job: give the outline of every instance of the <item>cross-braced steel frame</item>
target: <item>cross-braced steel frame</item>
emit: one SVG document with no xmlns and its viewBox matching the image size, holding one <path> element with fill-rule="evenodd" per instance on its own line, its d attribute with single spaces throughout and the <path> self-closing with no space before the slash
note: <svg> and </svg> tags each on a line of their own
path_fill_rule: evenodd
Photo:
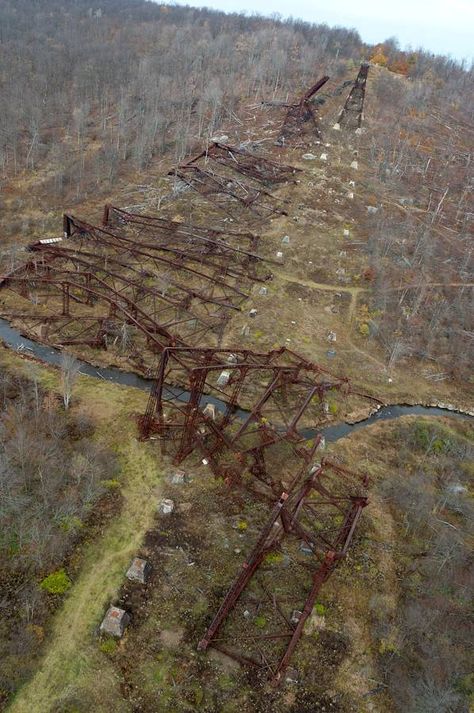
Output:
<svg viewBox="0 0 474 713">
<path fill-rule="evenodd" d="M 233 218 L 237 217 L 234 210 L 230 207 L 233 203 L 250 210 L 257 218 L 269 218 L 275 215 L 288 215 L 281 206 L 283 202 L 263 187 L 281 184 L 293 180 L 299 169 L 272 161 L 235 147 L 215 142 L 197 155 L 168 173 L 174 176 Z M 211 163 L 217 163 L 225 173 L 219 173 L 213 170 Z M 204 161 L 204 167 L 197 164 Z"/>
<path fill-rule="evenodd" d="M 218 209 L 234 219 L 238 219 L 238 215 L 231 206 L 236 203 L 240 206 L 250 210 L 257 219 L 270 218 L 276 215 L 287 215 L 286 211 L 279 208 L 279 203 L 275 196 L 262 188 L 253 187 L 238 179 L 232 179 L 212 171 L 203 169 L 196 165 L 181 165 L 169 173 L 210 202 Z M 219 200 L 222 197 L 224 201 Z"/>
<path fill-rule="evenodd" d="M 104 349 L 119 341 L 145 363 L 143 346 L 160 362 L 145 412 L 139 419 L 141 437 L 158 436 L 177 464 L 195 455 L 229 485 L 245 483 L 248 490 L 273 508 L 255 544 L 199 644 L 201 651 L 212 646 L 271 676 L 274 685 L 280 683 L 322 586 L 348 551 L 362 510 L 367 504 L 367 479 L 326 460 L 315 462 L 322 439 L 317 430 L 333 411 L 341 413 L 349 396 L 366 397 L 354 391 L 347 378 L 333 374 L 283 347 L 263 354 L 251 350 L 219 348 L 222 328 L 232 311 L 238 310 L 246 295 L 241 285 L 271 278 L 258 251 L 258 235 L 211 228 L 131 212 L 107 204 L 101 228 L 68 214 L 64 215 L 64 237 L 37 241 L 28 247 L 32 256 L 25 264 L 0 278 L 0 289 L 9 289 L 27 300 L 29 309 L 8 316 L 21 321 L 37 339 L 59 345 L 84 345 Z M 172 173 L 221 208 L 218 196 L 233 200 L 263 218 L 283 212 L 276 198 L 264 187 L 293 181 L 297 170 L 237 148 L 216 142 Z M 329 78 L 323 77 L 289 108 L 281 135 L 300 135 L 309 126 L 319 132 L 310 100 Z M 361 122 L 368 65 L 363 65 L 339 120 L 342 125 Z M 252 621 L 257 613 L 273 630 L 258 636 Z M 209 335 L 216 336 L 216 346 L 193 346 L 209 339 Z M 301 590 L 306 590 L 306 601 L 296 601 Z M 217 163 L 221 174 L 210 168 Z"/>
<path fill-rule="evenodd" d="M 314 108 L 310 102 L 315 95 L 329 80 L 329 76 L 325 76 L 320 79 L 305 92 L 295 104 L 289 105 L 280 134 L 280 142 L 284 143 L 295 138 L 302 138 L 304 134 L 309 133 L 314 138 L 321 138 L 321 134 Z"/>
<path fill-rule="evenodd" d="M 354 129 L 360 128 L 363 120 L 363 114 L 366 84 L 370 65 L 365 62 L 361 66 L 357 77 L 337 121 L 341 128 Z"/>
<path fill-rule="evenodd" d="M 302 169 L 276 162 L 230 145 L 217 142 L 213 142 L 209 147 L 188 161 L 185 165 L 192 165 L 202 159 L 215 162 L 249 178 L 269 186 L 294 181 L 296 175 Z"/>
<path fill-rule="evenodd" d="M 171 331 L 181 321 L 176 316 L 177 308 L 169 303 L 161 304 L 167 315 L 165 320 L 161 314 L 161 322 L 143 310 L 131 296 L 127 296 L 117 283 L 113 287 L 91 271 L 65 269 L 54 264 L 56 254 L 48 260 L 31 260 L 23 266 L 0 279 L 0 289 L 9 289 L 33 304 L 33 311 L 10 312 L 9 317 L 19 322 L 26 331 L 39 340 L 56 345 L 80 345 L 106 349 L 112 340 L 128 340 L 123 326 L 135 329 L 145 339 L 147 347 L 155 354 L 159 353 L 167 346 L 186 343 Z"/>
<path fill-rule="evenodd" d="M 64 237 L 37 241 L 28 247 L 35 257 L 2 279 L 0 287 L 15 291 L 27 300 L 25 311 L 11 314 L 27 332 L 40 339 L 61 345 L 84 345 L 98 349 L 119 345 L 123 354 L 132 349 L 135 361 L 143 361 L 143 335 L 146 347 L 155 353 L 167 346 L 201 344 L 205 340 L 218 344 L 230 314 L 239 308 L 248 295 L 241 289 L 255 280 L 261 281 L 271 278 L 262 256 L 238 244 L 255 244 L 258 238 L 250 233 L 217 231 L 147 216 L 143 217 L 106 206 L 105 213 L 120 217 L 123 230 L 95 226 L 68 214 L 64 214 Z M 131 234 L 127 234 L 127 224 L 132 226 Z"/>
<path fill-rule="evenodd" d="M 351 543 L 361 512 L 368 502 L 366 497 L 367 477 L 353 473 L 330 461 L 325 460 L 310 467 L 306 463 L 290 489 L 282 494 L 262 528 L 258 539 L 228 591 L 198 646 L 201 651 L 211 646 L 234 658 L 246 667 L 250 667 L 270 676 L 273 684 L 278 685 L 282 679 L 323 585 L 346 554 Z M 256 615 L 269 632 L 259 634 L 255 623 Z M 302 589 L 308 593 L 304 602 L 299 598 Z"/>
<path fill-rule="evenodd" d="M 252 474 L 258 482 L 258 493 L 272 500 L 281 490 L 282 471 L 275 471 L 274 462 L 284 452 L 306 462 L 311 459 L 314 447 L 314 427 L 328 419 L 329 405 L 340 411 L 345 407 L 345 400 L 352 392 L 347 378 L 334 375 L 284 347 L 264 354 L 249 350 L 168 348 L 161 355 L 156 381 L 151 391 L 145 414 L 139 419 L 142 437 L 158 435 L 167 451 L 172 453 L 175 464 L 181 463 L 192 453 L 198 453 L 209 465 L 216 476 L 225 478 L 229 483 L 239 482 L 245 472 Z"/>
<path fill-rule="evenodd" d="M 164 239 L 159 228 L 152 225 L 154 219 L 149 217 L 147 222 L 143 221 L 138 231 L 138 218 L 130 219 L 134 216 L 122 210 L 121 225 L 113 229 L 93 225 L 68 214 L 64 214 L 64 234 L 66 238 L 73 238 L 75 242 L 85 240 L 88 244 L 92 242 L 104 251 L 121 252 L 130 263 L 145 267 L 150 263 L 158 278 L 165 272 L 176 271 L 185 283 L 196 282 L 197 278 L 206 284 L 203 295 L 211 289 L 218 291 L 225 287 L 227 299 L 231 292 L 242 295 L 241 291 L 234 288 L 232 280 L 240 284 L 244 281 L 266 281 L 273 275 L 262 267 L 266 261 L 263 257 L 228 244 L 221 240 L 215 245 L 204 242 L 202 235 L 188 236 L 188 241 L 183 240 L 187 224 L 174 223 L 176 232 L 181 235 L 182 241 L 173 240 L 169 234 Z M 112 209 L 112 215 L 118 215 L 118 209 Z M 126 227 L 133 227 L 133 231 L 127 232 Z M 227 284 L 223 281 L 228 278 Z"/>
<path fill-rule="evenodd" d="M 274 262 L 257 253 L 260 242 L 259 236 L 249 232 L 225 231 L 191 224 L 184 222 L 172 221 L 164 218 L 130 212 L 112 205 L 105 205 L 103 216 L 103 227 L 118 227 L 121 231 L 128 230 L 130 235 L 137 241 L 146 242 L 152 238 L 154 247 L 158 249 L 177 251 L 179 256 L 184 253 L 190 257 L 196 257 L 200 261 L 211 257 L 229 271 L 231 275 L 236 274 L 235 270 L 239 269 L 239 277 L 260 281 L 271 279 L 272 273 L 266 269 L 265 264 Z"/>
</svg>

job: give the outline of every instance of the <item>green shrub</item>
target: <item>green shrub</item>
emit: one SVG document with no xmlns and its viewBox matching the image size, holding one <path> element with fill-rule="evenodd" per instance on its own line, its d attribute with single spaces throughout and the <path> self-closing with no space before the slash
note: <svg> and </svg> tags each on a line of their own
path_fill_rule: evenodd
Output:
<svg viewBox="0 0 474 713">
<path fill-rule="evenodd" d="M 331 402 L 329 405 L 329 410 L 330 414 L 334 416 L 337 415 L 338 411 L 338 406 L 335 402 Z"/>
<path fill-rule="evenodd" d="M 117 642 L 114 638 L 110 637 L 101 642 L 99 647 L 101 651 L 105 654 L 110 655 L 114 654 L 117 649 Z"/>
<path fill-rule="evenodd" d="M 120 487 L 120 483 L 118 480 L 114 479 L 106 479 L 101 481 L 101 485 L 105 488 L 109 490 L 113 490 L 118 488 Z"/>
<path fill-rule="evenodd" d="M 39 587 L 51 594 L 62 595 L 72 586 L 72 582 L 66 573 L 64 569 L 61 569 L 52 573 L 42 580 Z"/>
<path fill-rule="evenodd" d="M 474 673 L 469 673 L 458 681 L 456 685 L 457 690 L 458 690 L 463 694 L 469 696 L 474 696 Z"/>
<path fill-rule="evenodd" d="M 281 553 L 277 552 L 270 552 L 265 556 L 264 561 L 264 563 L 270 565 L 277 564 L 281 563 L 283 559 L 283 555 Z"/>
</svg>

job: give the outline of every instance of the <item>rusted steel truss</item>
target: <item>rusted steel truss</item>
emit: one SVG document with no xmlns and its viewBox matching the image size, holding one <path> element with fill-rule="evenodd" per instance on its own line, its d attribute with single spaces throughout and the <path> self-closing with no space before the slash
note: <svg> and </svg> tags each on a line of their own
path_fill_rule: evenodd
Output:
<svg viewBox="0 0 474 713">
<path fill-rule="evenodd" d="M 322 587 L 347 552 L 363 509 L 367 504 L 367 478 L 351 472 L 327 460 L 311 465 L 306 464 L 291 488 L 282 494 L 265 523 L 253 548 L 247 557 L 198 646 L 201 651 L 212 646 L 233 657 L 242 664 L 260 671 L 265 677 L 270 676 L 273 684 L 277 686 L 283 677 Z M 306 590 L 306 600 L 301 601 L 301 590 Z M 258 626 L 265 630 L 259 635 Z"/>
<path fill-rule="evenodd" d="M 264 498 L 272 499 L 281 492 L 284 473 L 277 465 L 283 455 L 308 463 L 312 456 L 316 442 L 314 428 L 328 419 L 329 405 L 340 412 L 346 407 L 346 400 L 352 392 L 348 379 L 334 375 L 285 348 L 259 354 L 248 350 L 170 348 L 163 351 L 155 384 L 151 391 L 146 411 L 139 421 L 142 437 L 159 436 L 165 449 L 172 454 L 176 465 L 193 453 L 209 465 L 214 474 L 230 483 L 240 482 L 244 473 L 251 474 L 255 491 Z"/>
<path fill-rule="evenodd" d="M 220 143 L 214 142 L 205 150 L 187 162 L 186 166 L 192 165 L 201 159 L 211 160 L 217 163 L 263 184 L 268 185 L 283 183 L 295 180 L 295 176 L 301 169 L 278 163 L 235 147 Z"/>
<path fill-rule="evenodd" d="M 212 203 L 217 209 L 221 210 L 234 219 L 238 219 L 238 215 L 233 209 L 228 207 L 228 203 L 235 203 L 249 210 L 258 218 L 269 218 L 275 215 L 287 215 L 287 211 L 279 209 L 277 199 L 270 193 L 261 188 L 255 188 L 238 179 L 232 179 L 192 164 L 178 167 L 169 173 Z M 224 202 L 219 198 L 225 198 Z"/>
<path fill-rule="evenodd" d="M 93 241 L 97 246 L 115 252 L 119 251 L 142 266 L 151 261 L 154 267 L 160 274 L 166 271 L 174 271 L 185 277 L 187 282 L 197 276 L 208 284 L 206 289 L 213 285 L 222 286 L 224 278 L 231 278 L 241 284 L 242 280 L 263 281 L 270 279 L 272 275 L 264 267 L 265 261 L 263 257 L 228 244 L 222 240 L 217 244 L 204 243 L 200 238 L 178 241 L 171 238 L 160 239 L 159 228 L 153 229 L 150 218 L 146 225 L 142 224 L 140 230 L 136 231 L 137 221 L 125 221 L 123 212 L 122 224 L 114 229 L 95 226 L 70 215 L 64 215 L 64 235 L 77 241 L 84 240 L 89 243 Z M 241 292 L 234 289 L 229 281 L 227 291 Z M 127 232 L 127 226 L 135 228 Z M 112 214 L 117 215 L 117 209 L 113 210 Z"/>
<path fill-rule="evenodd" d="M 127 296 L 122 285 L 115 283 L 115 288 L 92 271 L 70 270 L 54 265 L 55 255 L 49 260 L 30 261 L 21 269 L 4 276 L 0 282 L 0 287 L 17 293 L 33 306 L 33 311 L 9 313 L 9 317 L 20 322 L 25 329 L 39 340 L 58 345 L 83 345 L 105 349 L 120 341 L 125 345 L 130 338 L 130 328 L 145 338 L 147 347 L 154 353 L 160 353 L 166 346 L 186 343 L 172 331 L 179 324 L 192 318 L 178 316 L 179 310 L 172 304 L 160 302 L 162 308 L 156 307 L 156 314 L 152 315 L 144 311 L 131 296 Z M 161 319 L 156 320 L 161 311 Z"/>
<path fill-rule="evenodd" d="M 299 169 L 269 160 L 238 148 L 214 142 L 204 151 L 172 170 L 168 174 L 174 176 L 222 210 L 234 218 L 238 217 L 233 210 L 228 207 L 228 203 L 235 203 L 250 210 L 257 218 L 269 218 L 275 215 L 288 215 L 281 207 L 282 202 L 262 187 L 281 184 L 295 179 L 295 175 Z M 224 173 L 215 172 L 210 164 L 214 162 L 220 166 Z M 199 165 L 198 162 L 204 162 L 204 167 Z"/>
<path fill-rule="evenodd" d="M 185 254 L 190 257 L 196 257 L 200 262 L 204 258 L 214 258 L 221 265 L 230 271 L 239 269 L 239 276 L 258 281 L 271 279 L 272 273 L 265 269 L 265 264 L 274 262 L 265 258 L 257 253 L 260 242 L 259 236 L 249 232 L 244 233 L 228 230 L 224 231 L 165 219 L 160 217 L 132 213 L 111 205 L 105 205 L 103 217 L 103 227 L 116 226 L 123 231 L 127 229 L 135 241 L 149 241 L 152 237 L 154 249 L 179 251 L 179 255 Z"/>
<path fill-rule="evenodd" d="M 295 138 L 300 138 L 305 134 L 309 133 L 315 138 L 322 138 L 314 108 L 311 101 L 314 96 L 329 80 L 329 76 L 324 76 L 308 89 L 301 97 L 298 102 L 289 106 L 287 112 L 282 128 L 279 139 L 280 143 L 284 143 Z"/>
<path fill-rule="evenodd" d="M 254 246 L 258 238 L 250 233 L 242 234 L 195 227 L 148 216 L 144 218 L 113 207 L 106 207 L 107 219 L 120 220 L 120 228 L 116 230 L 95 226 L 68 214 L 64 216 L 64 237 L 41 240 L 28 246 L 32 256 L 24 265 L 3 278 L 0 287 L 14 291 L 25 298 L 25 310 L 12 315 L 28 333 L 39 339 L 62 345 L 85 345 L 96 348 L 117 348 L 147 371 L 143 347 L 155 354 L 167 346 L 200 344 L 204 341 L 218 344 L 231 313 L 239 309 L 247 294 L 241 289 L 255 280 L 262 281 L 270 278 L 264 259 L 247 246 Z"/>
<path fill-rule="evenodd" d="M 357 77 L 337 121 L 341 128 L 355 129 L 360 128 L 362 123 L 366 84 L 370 65 L 364 62 L 361 66 Z"/>
</svg>

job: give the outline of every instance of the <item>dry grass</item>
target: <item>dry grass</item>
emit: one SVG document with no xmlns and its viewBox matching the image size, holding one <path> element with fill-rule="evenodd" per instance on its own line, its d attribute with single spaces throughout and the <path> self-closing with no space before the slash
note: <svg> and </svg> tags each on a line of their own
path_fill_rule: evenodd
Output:
<svg viewBox="0 0 474 713">
<path fill-rule="evenodd" d="M 112 701 L 114 710 L 122 710 L 116 675 L 99 655 L 94 634 L 106 607 L 121 585 L 127 565 L 141 544 L 144 536 L 153 523 L 160 489 L 161 471 L 152 445 L 136 441 L 136 427 L 131 412 L 143 408 L 146 395 L 136 390 L 98 382 L 87 377 L 80 377 L 74 390 L 75 409 L 86 409 L 97 423 L 96 438 L 117 452 L 120 465 L 120 483 L 123 505 L 121 512 L 104 530 L 98 540 L 86 543 L 81 554 L 81 562 L 79 574 L 63 605 L 54 618 L 51 633 L 37 673 L 20 691 L 11 704 L 10 711 L 49 711 L 65 693 L 84 688 L 94 691 L 103 686 L 103 709 L 99 706 L 94 710 L 111 710 Z M 0 353 L 1 364 L 21 372 L 32 368 L 29 363 L 2 349 Z M 58 373 L 54 370 L 34 365 L 44 386 L 54 389 L 58 387 Z"/>
</svg>

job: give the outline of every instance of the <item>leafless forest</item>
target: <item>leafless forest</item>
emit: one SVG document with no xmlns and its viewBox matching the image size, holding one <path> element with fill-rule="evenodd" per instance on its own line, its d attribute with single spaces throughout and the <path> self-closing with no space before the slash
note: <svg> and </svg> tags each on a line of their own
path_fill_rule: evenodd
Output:
<svg viewBox="0 0 474 713">
<path fill-rule="evenodd" d="M 35 367 L 31 365 L 29 379 L 13 377 L 2 370 L 0 376 L 0 605 L 2 613 L 0 627 L 0 703 L 31 672 L 38 649 L 45 635 L 44 626 L 47 618 L 59 600 L 50 594 L 61 594 L 61 586 L 69 586 L 69 580 L 59 581 L 60 588 L 56 591 L 54 578 L 51 586 L 38 586 L 49 573 L 60 572 L 88 523 L 98 499 L 108 492 L 106 485 L 114 477 L 116 466 L 114 455 L 93 442 L 94 423 L 84 415 L 69 416 L 61 407 L 61 401 L 40 386 Z"/>
</svg>

